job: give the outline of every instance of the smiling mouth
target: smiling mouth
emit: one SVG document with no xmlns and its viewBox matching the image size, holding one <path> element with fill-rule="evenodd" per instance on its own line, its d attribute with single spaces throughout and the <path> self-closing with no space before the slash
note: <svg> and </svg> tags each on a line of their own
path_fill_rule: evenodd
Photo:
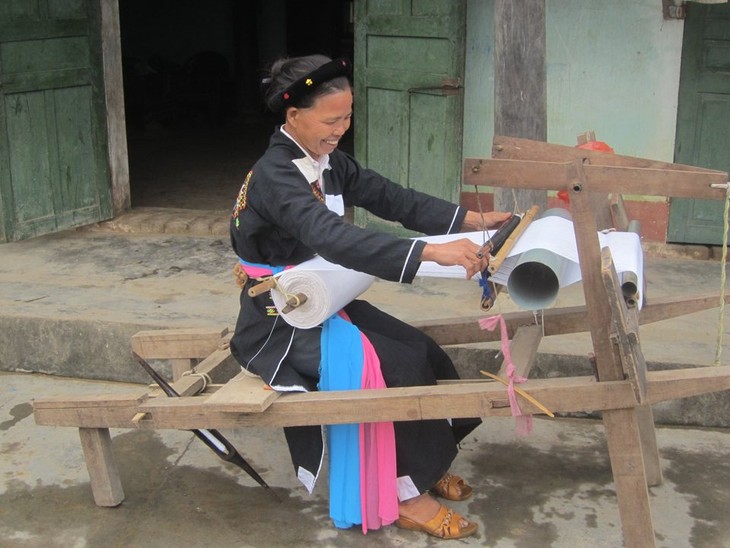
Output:
<svg viewBox="0 0 730 548">
<path fill-rule="evenodd" d="M 332 140 L 324 139 L 323 141 L 327 144 L 333 146 L 337 146 L 339 141 L 340 140 Z"/>
</svg>

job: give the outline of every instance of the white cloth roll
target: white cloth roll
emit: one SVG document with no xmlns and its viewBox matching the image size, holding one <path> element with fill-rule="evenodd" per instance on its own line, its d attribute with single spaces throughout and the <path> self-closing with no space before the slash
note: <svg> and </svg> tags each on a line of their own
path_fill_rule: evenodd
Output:
<svg viewBox="0 0 730 548">
<path fill-rule="evenodd" d="M 531 249 L 545 249 L 567 259 L 564 271 L 560 278 L 561 288 L 582 280 L 577 245 L 572 221 L 556 216 L 548 216 L 532 222 L 518 240 L 499 269 L 490 279 L 494 282 L 506 286 L 512 271 L 517 265 L 522 254 Z M 609 247 L 617 274 L 629 272 L 634 274 L 638 281 L 637 285 L 640 291 L 638 305 L 640 309 L 643 305 L 643 252 L 639 235 L 632 232 L 610 231 L 606 233 L 598 233 L 600 247 Z"/>
<path fill-rule="evenodd" d="M 271 290 L 272 299 L 281 316 L 288 324 L 298 328 L 312 328 L 318 326 L 368 289 L 374 280 L 373 276 L 345 268 L 327 261 L 320 257 L 316 257 L 281 273 L 276 276 L 278 283 L 288 295 L 304 294 L 307 298 L 306 302 L 286 313 L 281 312 L 286 306 L 287 296 L 277 288 Z"/>
</svg>

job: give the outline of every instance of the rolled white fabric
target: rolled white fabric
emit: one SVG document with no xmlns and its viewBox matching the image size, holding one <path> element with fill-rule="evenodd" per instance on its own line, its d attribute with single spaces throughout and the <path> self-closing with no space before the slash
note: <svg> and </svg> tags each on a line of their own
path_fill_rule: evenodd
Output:
<svg viewBox="0 0 730 548">
<path fill-rule="evenodd" d="M 274 304 L 281 316 L 291 326 L 301 328 L 312 328 L 318 326 L 368 289 L 375 279 L 372 275 L 348 269 L 317 257 L 276 275 L 278 283 L 284 291 L 274 288 L 271 293 Z M 558 217 L 535 220 L 521 237 L 500 269 L 490 279 L 495 282 L 506 286 L 509 276 L 521 254 L 530 249 L 537 248 L 547 249 L 567 259 L 568 271 L 560 279 L 562 287 L 579 281 L 581 276 L 572 222 Z M 636 274 L 638 288 L 643 288 L 643 258 L 640 239 L 636 233 L 613 232 L 608 234 L 598 234 L 602 246 L 610 246 L 617 273 L 629 272 Z M 466 270 L 460 266 L 443 267 L 433 262 L 423 261 L 417 273 L 418 277 L 430 277 L 465 278 Z M 466 237 L 481 246 L 486 236 L 481 232 L 472 232 L 417 238 L 430 243 L 442 243 Z M 288 296 L 299 294 L 306 295 L 306 302 L 284 314 Z M 642 305 L 643 296 L 639 295 L 639 309 Z"/>
<path fill-rule="evenodd" d="M 281 316 L 289 325 L 299 328 L 312 328 L 322 323 L 368 289 L 374 280 L 373 276 L 345 268 L 327 261 L 320 257 L 316 257 L 281 273 L 276 276 L 278 284 L 284 291 L 274 288 L 271 293 L 274 304 Z M 306 296 L 306 302 L 286 313 L 281 312 L 286 307 L 288 296 L 302 294 Z"/>
</svg>

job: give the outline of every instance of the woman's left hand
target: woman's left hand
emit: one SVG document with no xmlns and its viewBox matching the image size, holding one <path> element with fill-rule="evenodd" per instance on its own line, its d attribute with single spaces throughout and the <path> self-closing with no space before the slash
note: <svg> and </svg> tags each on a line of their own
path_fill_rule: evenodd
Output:
<svg viewBox="0 0 730 548">
<path fill-rule="evenodd" d="M 511 218 L 513 214 L 509 212 L 503 212 L 493 211 L 481 213 L 477 211 L 468 211 L 465 217 L 462 227 L 462 232 L 469 231 L 477 231 L 498 226 Z"/>
</svg>

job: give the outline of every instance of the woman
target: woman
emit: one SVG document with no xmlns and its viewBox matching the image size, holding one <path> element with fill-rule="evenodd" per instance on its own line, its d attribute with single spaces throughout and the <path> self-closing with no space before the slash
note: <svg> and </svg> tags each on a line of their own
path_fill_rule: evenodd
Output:
<svg viewBox="0 0 730 548">
<path fill-rule="evenodd" d="M 277 314 L 268 293 L 252 298 L 247 293 L 257 278 L 310 259 L 317 254 L 334 263 L 392 281 L 411 283 L 421 261 L 434 261 L 442 266 L 463 265 L 469 278 L 486 268 L 486 258 L 478 257 L 479 246 L 465 238 L 446 244 L 431 244 L 356 227 L 343 221 L 344 207 L 359 206 L 386 220 L 397 221 L 407 228 L 427 234 L 443 234 L 494 226 L 508 219 L 511 214 L 492 212 L 483 215 L 403 187 L 359 165 L 354 159 L 336 148 L 349 127 L 352 114 L 352 92 L 348 77 L 351 65 L 345 60 L 332 61 L 322 55 L 280 60 L 272 68 L 267 104 L 273 111 L 284 113 L 284 124 L 275 130 L 267 150 L 246 177 L 238 197 L 231 223 L 232 246 L 241 260 L 243 289 L 240 299 L 241 309 L 230 348 L 243 367 L 260 375 L 275 391 L 316 390 L 320 378 L 321 328 L 303 330 L 290 327 Z M 447 473 L 461 439 L 481 422 L 477 419 L 402 422 L 394 424 L 395 433 L 398 503 L 398 526 L 448 538 L 459 538 L 473 534 L 478 526 L 438 503 L 430 493 L 452 500 L 463 500 L 471 495 L 471 489 L 461 478 Z M 359 299 L 345 307 L 344 312 L 374 347 L 386 386 L 434 385 L 438 379 L 458 378 L 452 362 L 438 345 L 416 329 L 388 315 Z M 323 445 L 320 427 L 298 427 L 284 429 L 298 477 L 311 491 L 322 463 Z"/>
</svg>

